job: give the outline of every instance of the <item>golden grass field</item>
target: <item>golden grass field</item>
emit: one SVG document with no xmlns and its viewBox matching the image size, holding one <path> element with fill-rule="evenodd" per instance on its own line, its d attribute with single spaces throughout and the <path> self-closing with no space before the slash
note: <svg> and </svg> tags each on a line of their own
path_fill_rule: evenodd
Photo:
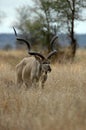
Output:
<svg viewBox="0 0 86 130">
<path fill-rule="evenodd" d="M 0 130 L 86 130 L 86 50 L 84 49 L 82 50 L 77 50 L 77 51 L 74 63 L 70 64 L 69 63 L 65 64 L 61 64 L 55 63 L 52 67 L 52 72 L 50 73 L 44 89 L 40 88 L 31 88 L 27 90 L 24 89 L 26 88 L 18 88 L 15 84 L 15 67 L 18 62 L 24 57 L 27 56 L 27 52 L 23 51 L 10 51 L 6 52 L 4 51 L 0 51 Z"/>
</svg>

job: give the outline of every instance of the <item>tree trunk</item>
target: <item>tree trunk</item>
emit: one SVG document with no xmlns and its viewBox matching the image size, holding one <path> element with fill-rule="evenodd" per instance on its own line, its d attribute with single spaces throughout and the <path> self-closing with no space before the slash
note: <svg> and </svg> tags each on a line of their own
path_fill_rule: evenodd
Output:
<svg viewBox="0 0 86 130">
<path fill-rule="evenodd" d="M 77 43 L 77 42 L 74 36 L 74 23 L 75 11 L 75 0 L 73 0 L 73 4 L 72 15 L 71 28 L 71 41 L 72 53 L 72 58 L 74 59 L 76 51 Z"/>
</svg>

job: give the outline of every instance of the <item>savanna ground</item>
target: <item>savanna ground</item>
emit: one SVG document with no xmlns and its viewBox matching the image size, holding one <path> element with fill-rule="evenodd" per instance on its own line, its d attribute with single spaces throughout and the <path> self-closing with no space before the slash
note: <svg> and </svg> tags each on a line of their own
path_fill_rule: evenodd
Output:
<svg viewBox="0 0 86 130">
<path fill-rule="evenodd" d="M 55 63 L 52 67 L 52 71 L 49 75 L 49 77 L 43 90 L 40 87 L 36 89 L 34 88 L 26 90 L 23 87 L 19 89 L 15 84 L 15 66 L 23 57 L 27 56 L 27 53 L 23 51 L 10 51 L 6 52 L 4 51 L 0 51 L 0 130 L 86 130 L 86 50 L 78 50 L 76 56 L 75 60 L 73 64 L 61 64 Z"/>
</svg>

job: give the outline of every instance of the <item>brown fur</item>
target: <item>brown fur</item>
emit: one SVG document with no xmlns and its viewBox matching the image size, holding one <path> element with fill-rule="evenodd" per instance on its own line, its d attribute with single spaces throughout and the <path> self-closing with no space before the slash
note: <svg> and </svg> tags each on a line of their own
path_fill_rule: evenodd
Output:
<svg viewBox="0 0 86 130">
<path fill-rule="evenodd" d="M 44 87 L 44 84 L 47 79 L 47 72 L 46 72 L 42 69 L 43 65 L 43 64 L 39 62 L 41 61 L 38 61 L 35 57 L 31 56 L 26 58 L 24 58 L 18 65 L 17 63 L 16 70 L 16 82 L 19 87 L 22 86 L 23 82 L 27 87 L 36 86 L 38 85 L 36 84 L 40 82 L 38 81 L 41 81 L 41 86 Z M 47 65 L 46 63 L 44 67 L 46 66 L 45 70 L 48 71 L 49 71 Z"/>
</svg>

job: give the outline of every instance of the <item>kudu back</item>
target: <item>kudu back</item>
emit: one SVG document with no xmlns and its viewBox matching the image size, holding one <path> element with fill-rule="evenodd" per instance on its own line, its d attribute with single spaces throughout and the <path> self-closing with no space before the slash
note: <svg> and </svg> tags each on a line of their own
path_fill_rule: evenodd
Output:
<svg viewBox="0 0 86 130">
<path fill-rule="evenodd" d="M 31 51 L 31 46 L 30 42 L 29 42 L 26 40 L 18 37 L 16 31 L 14 27 L 14 29 L 15 35 L 17 40 L 22 42 L 21 43 L 21 44 L 24 43 L 26 44 L 28 48 L 28 52 L 29 56 L 26 58 L 25 58 L 21 61 L 20 62 L 20 63 L 16 65 L 16 82 L 19 87 L 23 85 L 24 83 L 26 87 L 30 87 L 35 86 L 33 87 L 39 86 L 39 83 L 41 83 L 41 87 L 44 88 L 44 85 L 47 79 L 48 73 L 51 72 L 52 68 L 51 70 L 50 62 L 50 58 L 58 52 L 56 50 L 52 50 L 48 55 L 46 58 L 44 55 L 43 55 L 37 52 L 35 52 Z M 51 41 L 50 44 L 52 49 L 52 46 L 57 38 L 59 37 L 55 36 L 54 36 Z"/>
</svg>

